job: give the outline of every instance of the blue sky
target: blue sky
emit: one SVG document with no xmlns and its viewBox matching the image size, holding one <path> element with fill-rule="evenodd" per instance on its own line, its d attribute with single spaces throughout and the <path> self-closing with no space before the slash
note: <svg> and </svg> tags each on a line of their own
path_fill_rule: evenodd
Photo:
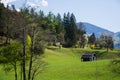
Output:
<svg viewBox="0 0 120 80">
<path fill-rule="evenodd" d="M 27 3 L 32 6 L 35 7 L 36 5 L 39 6 L 39 9 L 43 10 L 45 13 L 46 14 L 50 11 L 54 13 L 55 14 L 60 13 L 62 16 L 64 12 L 68 13 L 66 12 L 74 13 L 74 14 L 76 17 L 77 22 L 87 22 L 101 27 L 107 29 L 111 31 L 116 32 L 120 31 L 120 0 L 28 0 L 28 2 Z M 7 3 L 7 1 L 8 1 L 9 4 L 14 4 L 18 10 L 19 7 L 20 8 L 25 0 L 6 0 L 2 0 L 2 1 Z"/>
</svg>

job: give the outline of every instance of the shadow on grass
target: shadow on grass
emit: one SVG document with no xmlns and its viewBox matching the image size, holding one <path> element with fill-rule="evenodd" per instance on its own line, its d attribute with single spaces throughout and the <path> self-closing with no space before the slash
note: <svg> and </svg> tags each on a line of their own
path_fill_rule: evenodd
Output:
<svg viewBox="0 0 120 80">
<path fill-rule="evenodd" d="M 54 46 L 48 46 L 47 49 L 53 50 L 57 50 L 61 48 Z"/>
</svg>

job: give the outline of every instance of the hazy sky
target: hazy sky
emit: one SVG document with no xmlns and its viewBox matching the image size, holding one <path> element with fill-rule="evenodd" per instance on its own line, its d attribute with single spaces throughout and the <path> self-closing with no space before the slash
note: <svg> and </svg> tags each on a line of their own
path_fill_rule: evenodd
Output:
<svg viewBox="0 0 120 80">
<path fill-rule="evenodd" d="M 120 0 L 28 0 L 27 4 L 33 6 L 33 7 L 37 5 L 38 7 L 39 5 L 39 9 L 43 10 L 45 13 L 46 14 L 50 11 L 54 13 L 55 14 L 60 13 L 62 16 L 64 12 L 68 13 L 66 12 L 74 13 L 74 14 L 76 17 L 77 22 L 87 22 L 101 27 L 107 29 L 111 31 L 116 32 L 120 31 Z M 8 4 L 13 4 L 18 8 L 22 5 L 25 0 L 2 0 L 5 4 L 10 3 Z"/>
</svg>

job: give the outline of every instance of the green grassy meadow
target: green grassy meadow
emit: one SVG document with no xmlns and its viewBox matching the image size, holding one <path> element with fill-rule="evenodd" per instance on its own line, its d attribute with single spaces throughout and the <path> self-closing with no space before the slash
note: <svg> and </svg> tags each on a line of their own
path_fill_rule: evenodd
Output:
<svg viewBox="0 0 120 80">
<path fill-rule="evenodd" d="M 59 49 L 59 48 L 52 47 L 45 50 L 45 56 L 43 60 L 47 63 L 46 67 L 43 72 L 39 73 L 36 77 L 35 80 L 119 80 L 120 78 L 120 76 L 117 76 L 119 75 L 111 72 L 109 66 L 110 60 L 117 57 L 117 55 L 118 51 L 111 51 L 108 53 L 104 53 L 107 51 L 103 50 L 96 50 L 86 49 L 64 48 Z M 97 61 L 85 62 L 81 62 L 80 57 L 83 52 L 98 52 L 99 57 L 100 56 Z M 14 80 L 14 73 L 11 72 L 6 74 L 2 69 L 2 66 L 0 66 L 0 80 Z"/>
</svg>

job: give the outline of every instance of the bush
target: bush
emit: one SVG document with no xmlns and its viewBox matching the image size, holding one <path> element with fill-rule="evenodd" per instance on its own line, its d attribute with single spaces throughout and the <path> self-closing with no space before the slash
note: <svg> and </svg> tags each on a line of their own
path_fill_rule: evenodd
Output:
<svg viewBox="0 0 120 80">
<path fill-rule="evenodd" d="M 34 49 L 34 53 L 37 54 L 43 54 L 45 50 L 45 42 L 41 41 L 36 43 L 35 42 Z"/>
<path fill-rule="evenodd" d="M 93 44 L 89 46 L 91 47 L 89 48 L 94 49 L 95 47 L 95 45 Z"/>
<path fill-rule="evenodd" d="M 75 48 L 79 48 L 79 47 L 76 43 Z"/>
</svg>

